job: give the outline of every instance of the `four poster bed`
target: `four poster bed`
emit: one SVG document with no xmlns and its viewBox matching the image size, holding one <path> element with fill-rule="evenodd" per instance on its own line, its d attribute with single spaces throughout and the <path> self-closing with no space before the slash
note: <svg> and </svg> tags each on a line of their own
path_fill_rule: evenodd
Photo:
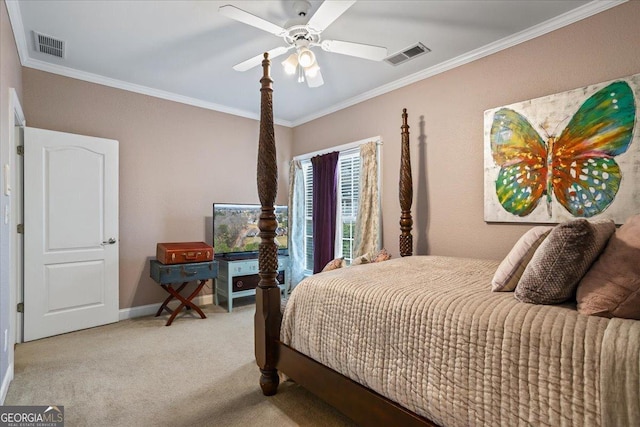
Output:
<svg viewBox="0 0 640 427">
<path fill-rule="evenodd" d="M 406 110 L 402 111 L 402 154 L 400 180 L 401 225 L 400 248 L 402 258 L 334 270 L 308 277 L 296 287 L 281 314 L 281 294 L 277 284 L 277 248 L 274 242 L 276 223 L 273 206 L 276 196 L 277 176 L 272 107 L 272 91 L 268 57 L 265 53 L 261 92 L 262 102 L 257 178 L 262 211 L 259 223 L 261 239 L 259 259 L 261 281 L 256 291 L 255 342 L 256 360 L 261 372 L 260 385 L 265 396 L 276 394 L 280 372 L 329 403 L 361 425 L 436 426 L 503 425 L 631 425 L 640 418 L 640 328 L 637 321 L 579 315 L 571 304 L 541 305 L 519 303 L 509 292 L 490 292 L 492 277 L 498 266 L 498 261 L 412 255 L 411 218 L 412 184 L 409 154 L 409 132 Z M 622 364 L 620 354 L 626 354 Z"/>
</svg>

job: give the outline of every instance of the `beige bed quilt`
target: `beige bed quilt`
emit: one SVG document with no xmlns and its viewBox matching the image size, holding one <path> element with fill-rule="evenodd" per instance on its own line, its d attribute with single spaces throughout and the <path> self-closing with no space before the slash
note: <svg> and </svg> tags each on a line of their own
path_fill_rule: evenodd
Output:
<svg viewBox="0 0 640 427">
<path fill-rule="evenodd" d="M 498 265 L 496 261 L 438 257 L 415 256 L 378 263 L 354 266 L 314 275 L 299 284 L 288 301 L 282 323 L 281 338 L 284 343 L 362 384 L 443 426 L 505 426 L 528 425 L 570 426 L 640 426 L 640 322 L 579 315 L 571 305 L 545 306 L 520 303 L 508 292 L 491 292 L 491 279 Z"/>
</svg>

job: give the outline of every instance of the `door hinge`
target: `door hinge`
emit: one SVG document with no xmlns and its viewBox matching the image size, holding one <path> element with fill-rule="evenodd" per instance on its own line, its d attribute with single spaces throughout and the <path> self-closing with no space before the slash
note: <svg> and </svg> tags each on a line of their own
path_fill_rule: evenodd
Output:
<svg viewBox="0 0 640 427">
<path fill-rule="evenodd" d="M 17 154 L 20 155 L 24 155 L 24 145 L 18 145 L 17 148 Z"/>
<path fill-rule="evenodd" d="M 24 313 L 24 303 L 22 302 L 17 304 L 17 312 L 22 313 Z"/>
<path fill-rule="evenodd" d="M 24 224 L 18 224 L 17 227 L 17 233 L 22 234 L 24 233 Z"/>
</svg>

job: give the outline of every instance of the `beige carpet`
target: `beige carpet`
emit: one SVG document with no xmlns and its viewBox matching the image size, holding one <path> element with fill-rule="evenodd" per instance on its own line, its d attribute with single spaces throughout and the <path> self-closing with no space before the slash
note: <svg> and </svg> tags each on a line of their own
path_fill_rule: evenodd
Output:
<svg viewBox="0 0 640 427">
<path fill-rule="evenodd" d="M 187 314 L 178 317 L 169 328 L 164 326 L 168 316 L 138 318 L 18 345 L 16 349 L 15 377 L 9 388 L 4 405 L 64 405 L 66 426 L 258 426 L 354 426 L 347 418 L 291 381 L 281 384 L 277 396 L 263 397 L 258 384 L 259 372 L 255 363 L 253 344 L 253 321 L 254 307 L 250 298 L 229 314 L 222 307 L 208 306 L 204 308 L 207 320 Z"/>
</svg>

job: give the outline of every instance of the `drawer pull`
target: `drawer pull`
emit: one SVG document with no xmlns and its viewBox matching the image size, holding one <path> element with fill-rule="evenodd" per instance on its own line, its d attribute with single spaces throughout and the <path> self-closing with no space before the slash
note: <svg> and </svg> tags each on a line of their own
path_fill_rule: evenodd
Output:
<svg viewBox="0 0 640 427">
<path fill-rule="evenodd" d="M 238 288 L 242 288 L 244 285 L 244 284 L 242 280 L 238 280 L 236 283 L 236 287 Z"/>
</svg>

